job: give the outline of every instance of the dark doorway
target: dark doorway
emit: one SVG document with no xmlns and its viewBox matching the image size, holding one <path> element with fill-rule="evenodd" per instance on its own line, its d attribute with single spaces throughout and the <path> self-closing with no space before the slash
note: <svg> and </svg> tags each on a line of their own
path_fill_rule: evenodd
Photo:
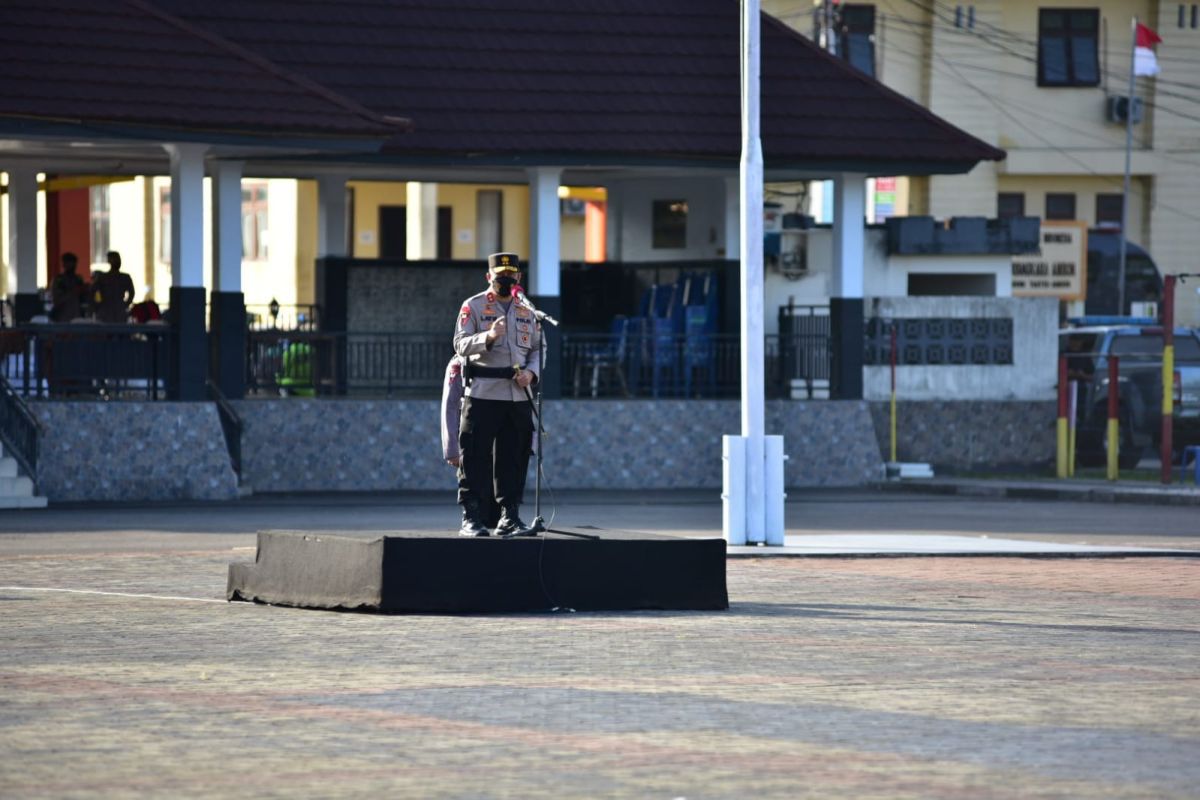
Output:
<svg viewBox="0 0 1200 800">
<path fill-rule="evenodd" d="M 404 260 L 406 257 L 407 231 L 406 206 L 381 205 L 379 209 L 379 258 Z"/>
<path fill-rule="evenodd" d="M 453 239 L 452 222 L 452 209 L 448 206 L 439 206 L 437 210 L 437 258 L 441 260 L 449 260 L 452 256 L 452 243 Z"/>
<path fill-rule="evenodd" d="M 407 221 L 406 206 L 382 205 L 379 209 L 379 258 L 406 260 L 407 230 Z M 437 210 L 437 242 L 436 259 L 447 260 L 452 257 L 453 232 L 452 227 L 452 209 L 448 206 L 439 206 Z"/>
</svg>

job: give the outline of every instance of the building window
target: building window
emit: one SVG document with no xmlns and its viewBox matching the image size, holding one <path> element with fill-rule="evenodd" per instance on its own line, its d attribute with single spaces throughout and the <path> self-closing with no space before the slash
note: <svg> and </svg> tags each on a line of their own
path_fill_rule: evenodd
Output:
<svg viewBox="0 0 1200 800">
<path fill-rule="evenodd" d="M 268 224 L 267 183 L 246 184 L 242 183 L 242 256 L 245 261 L 264 261 L 268 259 Z"/>
<path fill-rule="evenodd" d="M 169 187 L 160 187 L 159 192 L 159 241 L 158 260 L 165 264 L 170 264 L 172 259 L 171 192 Z"/>
<path fill-rule="evenodd" d="M 1120 227 L 1122 219 L 1122 194 L 1106 193 L 1108 194 L 1096 194 L 1095 223 L 1097 227 Z"/>
<path fill-rule="evenodd" d="M 1025 212 L 1025 197 L 1023 193 L 1002 192 L 997 195 L 997 216 L 1000 218 L 1007 218 L 1024 216 Z"/>
<path fill-rule="evenodd" d="M 652 219 L 653 224 L 652 247 L 656 249 L 671 248 L 686 248 L 686 233 L 688 206 L 686 200 L 654 200 Z"/>
<path fill-rule="evenodd" d="M 106 264 L 106 256 L 110 248 L 110 185 L 90 186 L 89 193 L 90 212 L 91 265 Z"/>
<path fill-rule="evenodd" d="M 1094 9 L 1039 9 L 1038 61 L 1038 86 L 1099 86 L 1098 38 L 1099 11 Z"/>
<path fill-rule="evenodd" d="M 875 59 L 874 44 L 875 22 L 875 9 L 874 5 L 854 4 L 843 4 L 838 8 L 836 54 L 867 75 L 875 76 Z"/>
<path fill-rule="evenodd" d="M 1075 212 L 1075 195 L 1067 193 L 1057 194 L 1052 192 L 1046 195 L 1046 219 L 1076 219 Z"/>
</svg>

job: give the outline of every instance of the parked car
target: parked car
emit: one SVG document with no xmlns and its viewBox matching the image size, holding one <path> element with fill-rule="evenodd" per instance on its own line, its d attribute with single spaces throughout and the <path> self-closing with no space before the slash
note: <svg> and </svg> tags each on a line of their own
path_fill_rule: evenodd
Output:
<svg viewBox="0 0 1200 800">
<path fill-rule="evenodd" d="M 1069 377 L 1080 382 L 1076 412 L 1077 456 L 1080 464 L 1093 465 L 1105 462 L 1109 357 L 1117 355 L 1120 405 L 1119 422 L 1119 465 L 1125 469 L 1134 468 L 1149 446 L 1157 451 L 1161 441 L 1162 375 L 1163 332 L 1158 327 L 1129 325 L 1123 326 L 1108 325 L 1071 328 L 1060 331 L 1059 351 L 1068 357 Z M 1200 445 L 1200 332 L 1186 328 L 1175 328 L 1175 393 L 1173 447 L 1177 455 L 1185 445 Z"/>
</svg>

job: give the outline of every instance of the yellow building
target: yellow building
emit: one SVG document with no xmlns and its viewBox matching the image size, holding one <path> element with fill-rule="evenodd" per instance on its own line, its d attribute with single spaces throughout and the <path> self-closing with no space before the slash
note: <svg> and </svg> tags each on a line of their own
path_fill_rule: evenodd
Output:
<svg viewBox="0 0 1200 800">
<path fill-rule="evenodd" d="M 347 183 L 349 215 L 348 252 L 356 258 L 476 259 L 501 249 L 529 253 L 529 189 L 527 185 L 406 183 L 402 181 L 351 181 Z M 243 289 L 250 313 L 262 315 L 273 299 L 286 308 L 315 302 L 314 265 L 318 248 L 318 185 L 312 180 L 244 177 L 242 181 Z M 171 283 L 170 179 L 163 176 L 143 176 L 105 183 L 97 180 L 90 190 L 103 215 L 91 214 L 92 234 L 104 237 L 100 251 L 111 248 L 122 253 L 125 271 L 133 277 L 139 300 L 149 296 L 165 303 Z M 561 231 L 561 253 L 565 261 L 585 260 L 585 219 L 582 205 L 564 204 Z M 563 187 L 559 194 L 565 199 L 603 203 L 603 191 Z M 417 202 L 436 209 L 426 229 L 408 220 L 408 206 Z M 211 236 L 205 235 L 204 286 L 213 287 Z M 49 271 L 46 242 L 38 241 L 39 283 L 45 285 Z M 211 230 L 211 180 L 205 179 L 205 228 Z M 45 229 L 44 191 L 39 193 L 39 229 Z M 0 292 L 4 291 L 5 270 L 0 270 Z M 92 266 L 103 269 L 102 258 Z M 0 247 L 0 260 L 7 254 Z"/>
<path fill-rule="evenodd" d="M 1135 96 L 1143 101 L 1143 120 L 1134 126 L 1127 236 L 1150 252 L 1163 273 L 1200 273 L 1200 208 L 1195 201 L 1200 172 L 1200 5 L 1191 3 L 1115 0 L 1059 0 L 1045 4 L 1015 0 L 984 0 L 960 4 L 934 0 L 886 0 L 872 4 L 830 4 L 815 0 L 763 0 L 763 9 L 804 35 L 832 46 L 840 55 L 946 120 L 1008 151 L 1005 162 L 982 162 L 966 176 L 937 176 L 909 180 L 894 213 L 993 216 L 1020 213 L 1050 219 L 1078 219 L 1092 226 L 1119 226 L 1125 164 L 1125 127 L 1120 99 L 1128 95 L 1134 16 L 1163 38 L 1157 49 L 1159 76 L 1137 78 Z M 1200 279 L 1191 279 L 1178 292 L 1176 310 L 1180 324 L 1200 325 Z"/>
</svg>

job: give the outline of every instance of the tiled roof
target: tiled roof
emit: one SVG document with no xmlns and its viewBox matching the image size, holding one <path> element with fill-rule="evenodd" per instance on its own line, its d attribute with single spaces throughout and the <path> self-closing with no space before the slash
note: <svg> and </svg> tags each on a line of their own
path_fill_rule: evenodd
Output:
<svg viewBox="0 0 1200 800">
<path fill-rule="evenodd" d="M 392 140 L 388 150 L 437 156 L 484 156 L 736 159 L 740 148 L 739 3 L 733 0 L 311 0 L 153 0 L 167 10 L 381 113 L 411 117 L 416 130 Z M 973 137 L 824 52 L 777 21 L 765 16 L 762 31 L 762 120 L 764 156 L 769 167 L 881 161 L 925 164 L 931 172 L 1004 156 L 1003 152 Z"/>
<path fill-rule="evenodd" d="M 111 125 L 142 130 L 163 128 L 257 134 L 353 137 L 393 134 L 400 126 L 381 119 L 379 114 L 285 69 L 211 32 L 174 18 L 146 0 L 92 2 L 88 0 L 2 0 L 0 8 L 0 117 L 39 121 Z"/>
</svg>

